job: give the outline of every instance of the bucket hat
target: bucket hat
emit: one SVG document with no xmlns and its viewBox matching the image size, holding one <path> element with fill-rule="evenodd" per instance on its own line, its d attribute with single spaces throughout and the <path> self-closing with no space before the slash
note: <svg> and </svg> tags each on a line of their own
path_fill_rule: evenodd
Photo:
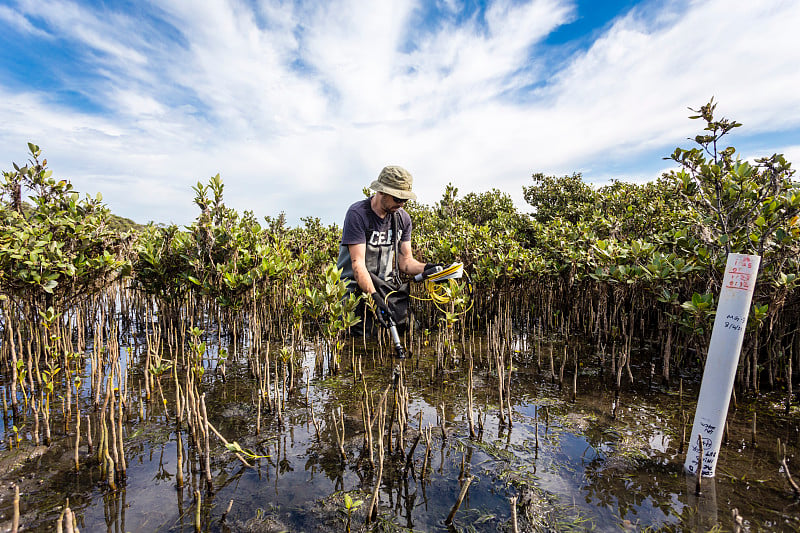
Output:
<svg viewBox="0 0 800 533">
<path fill-rule="evenodd" d="M 390 195 L 397 198 L 403 199 L 416 200 L 417 196 L 412 190 L 413 179 L 410 173 L 402 167 L 398 166 L 386 166 L 381 171 L 377 180 L 373 181 L 370 185 L 370 189 Z"/>
</svg>

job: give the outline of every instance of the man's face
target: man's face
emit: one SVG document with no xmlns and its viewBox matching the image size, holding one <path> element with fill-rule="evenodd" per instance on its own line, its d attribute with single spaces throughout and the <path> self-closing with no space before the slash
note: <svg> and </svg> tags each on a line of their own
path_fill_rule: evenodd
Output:
<svg viewBox="0 0 800 533">
<path fill-rule="evenodd" d="M 385 193 L 381 193 L 381 206 L 386 212 L 391 213 L 395 212 L 405 205 L 408 200 L 404 199 L 396 198 L 390 195 Z"/>
</svg>

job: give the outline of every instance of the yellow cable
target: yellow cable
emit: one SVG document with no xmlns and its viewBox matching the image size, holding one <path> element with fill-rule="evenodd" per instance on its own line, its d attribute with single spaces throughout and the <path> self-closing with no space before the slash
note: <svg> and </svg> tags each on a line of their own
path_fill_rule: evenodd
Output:
<svg viewBox="0 0 800 533">
<path fill-rule="evenodd" d="M 449 296 L 458 283 L 455 279 L 450 279 L 439 281 L 434 281 L 427 278 L 423 283 L 423 288 L 428 297 L 424 298 L 411 296 L 419 301 L 432 301 L 437 308 L 443 313 L 449 312 L 442 307 L 449 304 L 452 298 Z M 466 314 L 472 308 L 473 302 L 471 297 L 472 289 L 471 283 L 467 280 L 467 289 L 470 296 L 470 303 L 468 307 L 457 314 L 458 316 Z"/>
</svg>

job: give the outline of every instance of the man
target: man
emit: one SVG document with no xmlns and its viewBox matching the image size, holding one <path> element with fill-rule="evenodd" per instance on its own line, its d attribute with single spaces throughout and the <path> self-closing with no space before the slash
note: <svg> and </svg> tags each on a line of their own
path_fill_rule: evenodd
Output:
<svg viewBox="0 0 800 533">
<path fill-rule="evenodd" d="M 416 195 L 412 190 L 413 178 L 407 170 L 399 166 L 387 166 L 381 170 L 377 180 L 373 181 L 370 186 L 375 194 L 350 206 L 345 217 L 337 266 L 342 269 L 342 278 L 349 281 L 351 290 L 359 289 L 364 293 L 370 295 L 378 311 L 377 319 L 385 327 L 387 315 L 398 321 L 404 317 L 393 316 L 384 297 L 379 296 L 376 286 L 383 281 L 391 283 L 399 279 L 399 273 L 395 272 L 395 248 L 398 252 L 396 263 L 399 271 L 410 276 L 421 273 L 431 266 L 414 259 L 411 244 L 412 223 L 410 216 L 403 208 L 408 200 L 416 200 Z"/>
</svg>

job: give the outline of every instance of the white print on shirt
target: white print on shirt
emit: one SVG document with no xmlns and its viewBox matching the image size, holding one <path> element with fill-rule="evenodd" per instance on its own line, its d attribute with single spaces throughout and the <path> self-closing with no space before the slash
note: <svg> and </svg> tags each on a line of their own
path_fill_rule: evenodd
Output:
<svg viewBox="0 0 800 533">
<path fill-rule="evenodd" d="M 392 229 L 382 232 L 377 231 L 373 231 L 372 235 L 369 241 L 369 245 L 376 246 L 387 245 L 392 243 Z M 402 239 L 402 230 L 399 230 L 400 239 Z"/>
</svg>

